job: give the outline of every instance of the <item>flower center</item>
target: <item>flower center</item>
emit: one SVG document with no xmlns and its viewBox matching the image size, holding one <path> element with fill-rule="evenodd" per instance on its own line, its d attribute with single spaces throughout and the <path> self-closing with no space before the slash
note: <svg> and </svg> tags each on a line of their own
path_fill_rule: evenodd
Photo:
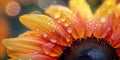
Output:
<svg viewBox="0 0 120 60">
<path fill-rule="evenodd" d="M 64 51 L 63 52 L 59 58 L 59 60 L 118 60 L 118 56 L 115 49 L 108 43 L 110 42 L 108 42 L 103 39 L 98 39 L 94 37 L 87 37 L 89 38 L 84 38 L 73 41 L 73 44 L 69 47 L 65 47 Z"/>
</svg>

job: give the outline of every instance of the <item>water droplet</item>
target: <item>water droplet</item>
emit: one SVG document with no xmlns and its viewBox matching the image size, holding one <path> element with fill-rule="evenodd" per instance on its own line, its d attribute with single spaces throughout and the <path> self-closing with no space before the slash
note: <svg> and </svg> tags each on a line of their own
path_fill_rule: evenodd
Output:
<svg viewBox="0 0 120 60">
<path fill-rule="evenodd" d="M 63 18 L 59 19 L 63 22 L 65 21 L 65 18 Z"/>
<path fill-rule="evenodd" d="M 92 25 L 91 21 L 88 25 Z"/>
<path fill-rule="evenodd" d="M 97 27 L 99 25 L 97 24 L 94 26 Z"/>
<path fill-rule="evenodd" d="M 48 21 L 48 25 L 50 25 L 50 23 Z"/>
<path fill-rule="evenodd" d="M 57 30 L 53 29 L 48 30 L 52 33 L 57 32 L 55 31 Z"/>
<path fill-rule="evenodd" d="M 68 33 L 72 33 L 72 29 L 69 27 L 67 30 Z"/>
<path fill-rule="evenodd" d="M 43 33 L 43 37 L 46 38 L 47 38 L 48 34 L 47 33 Z"/>
<path fill-rule="evenodd" d="M 70 25 L 66 23 L 65 22 L 65 26 L 68 27 Z"/>
<path fill-rule="evenodd" d="M 101 22 L 106 22 L 106 21 L 105 17 L 102 17 L 101 20 Z"/>
<path fill-rule="evenodd" d="M 50 40 L 51 42 L 56 43 L 57 41 L 55 37 L 52 37 Z"/>
<path fill-rule="evenodd" d="M 61 21 L 59 20 L 56 21 L 59 23 L 61 23 Z"/>
<path fill-rule="evenodd" d="M 34 52 L 34 54 L 38 54 L 38 52 Z"/>
<path fill-rule="evenodd" d="M 61 17 L 61 12 L 57 12 L 55 15 L 55 18 L 57 18 Z"/>
</svg>

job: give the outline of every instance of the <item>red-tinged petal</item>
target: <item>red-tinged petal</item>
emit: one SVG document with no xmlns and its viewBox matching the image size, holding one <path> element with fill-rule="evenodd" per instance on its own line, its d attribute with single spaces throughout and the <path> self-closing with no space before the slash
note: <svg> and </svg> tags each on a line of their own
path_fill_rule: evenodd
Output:
<svg viewBox="0 0 120 60">
<path fill-rule="evenodd" d="M 120 56 L 120 48 L 116 50 L 118 51 L 117 52 L 118 56 Z M 119 59 L 120 59 L 120 58 L 119 57 Z"/>
<path fill-rule="evenodd" d="M 47 35 L 47 37 L 45 37 L 51 41 L 51 42 L 66 46 L 67 44 L 68 46 L 66 39 L 67 38 L 65 37 L 70 35 L 58 24 L 52 19 L 49 17 L 44 15 L 34 14 L 27 14 L 20 17 L 21 24 L 22 23 L 27 27 L 32 30 L 39 32 L 40 34 Z M 71 39 L 71 37 L 67 37 L 69 39 Z"/>
<path fill-rule="evenodd" d="M 113 42 L 113 44 L 112 42 L 113 47 L 117 47 L 116 44 L 117 46 L 120 42 L 120 23 L 113 31 L 112 36 L 111 34 L 110 40 L 114 41 Z"/>
<path fill-rule="evenodd" d="M 26 54 L 16 57 L 18 58 L 9 59 L 12 60 L 57 60 L 57 58 L 49 56 L 44 54 L 36 53 L 32 53 L 30 54 Z"/>
<path fill-rule="evenodd" d="M 113 29 L 113 31 L 120 22 L 120 4 L 116 6 L 116 8 L 113 13 L 113 27 L 112 25 Z"/>
<path fill-rule="evenodd" d="M 18 38 L 32 38 L 36 41 L 39 41 L 40 45 L 41 44 L 49 43 L 51 41 L 48 41 L 50 40 L 43 38 L 48 36 L 41 35 L 39 32 L 35 31 L 28 31 L 24 33 L 19 35 Z"/>
<path fill-rule="evenodd" d="M 91 37 L 93 34 L 95 27 L 94 28 L 94 23 L 91 18 L 90 20 L 85 22 L 85 35 L 83 36 L 87 37 Z"/>
<path fill-rule="evenodd" d="M 112 1 L 114 0 L 105 0 L 101 6 L 99 7 L 95 13 L 93 20 L 95 24 L 94 29 L 95 29 L 94 32 L 94 36 L 98 37 L 99 38 L 105 38 L 109 32 L 110 33 L 111 33 L 112 25 L 112 17 L 110 16 L 113 12 L 114 9 L 116 5 L 116 0 Z"/>
<path fill-rule="evenodd" d="M 55 57 L 58 57 L 62 52 L 63 47 L 62 49 L 61 46 L 48 42 L 41 38 L 37 39 L 35 38 L 31 38 L 25 37 L 27 38 L 23 37 L 19 37 L 17 38 L 13 38 L 4 40 L 3 44 L 4 44 L 8 51 L 9 56 L 13 58 L 17 58 L 16 57 L 27 53 L 31 53 L 35 52 L 42 53 Z"/>
<path fill-rule="evenodd" d="M 69 3 L 70 8 L 81 16 L 83 17 L 81 18 L 87 18 L 88 19 L 92 17 L 93 15 L 91 10 L 89 6 L 86 1 L 87 0 L 70 0 Z M 83 9 L 83 7 L 84 7 L 84 8 Z"/>
<path fill-rule="evenodd" d="M 96 21 L 94 21 L 95 26 L 94 29 L 94 36 L 96 36 L 98 38 L 105 38 L 107 35 L 112 29 L 112 22 L 111 17 L 109 18 L 103 17 L 99 19 L 96 19 Z"/>
<path fill-rule="evenodd" d="M 46 39 L 43 37 L 48 37 L 44 35 L 44 36 L 39 34 L 38 32 L 33 31 L 29 31 L 25 32 L 25 33 L 20 35 L 19 37 L 24 37 L 31 38 L 35 38 L 40 41 L 38 42 L 42 44 L 42 50 L 43 50 L 45 54 L 47 54 L 51 56 L 59 56 L 61 54 L 62 50 L 61 46 L 51 43 L 48 43 L 51 41 L 47 41 L 50 39 Z"/>
<path fill-rule="evenodd" d="M 17 57 L 19 55 L 28 53 L 37 52 L 44 53 L 42 49 L 41 50 L 41 45 L 42 45 L 39 41 L 33 38 L 13 38 L 9 39 L 4 40 L 4 42 L 3 43 L 7 49 L 9 53 L 9 56 L 13 58 Z"/>
<path fill-rule="evenodd" d="M 75 39 L 80 38 L 84 36 L 84 27 L 82 22 L 80 18 L 79 20 L 78 18 L 74 13 L 73 11 L 72 11 L 68 8 L 58 5 L 54 5 L 52 6 L 51 6 L 47 9 L 46 9 L 45 13 L 49 15 L 50 16 L 56 20 L 54 21 L 57 21 L 68 33 L 72 35 Z M 69 40 L 69 39 L 68 38 L 68 40 Z"/>
<path fill-rule="evenodd" d="M 53 43 L 48 43 L 46 44 L 45 44 L 42 46 L 43 50 L 45 53 L 46 54 L 50 55 L 51 56 L 56 57 L 57 56 L 58 57 L 62 52 L 62 50 L 60 46 L 59 45 L 51 44 Z"/>
<path fill-rule="evenodd" d="M 112 28 L 112 32 L 110 33 L 112 33 L 110 37 L 109 35 L 109 41 L 113 41 L 112 42 L 111 44 L 116 48 L 119 48 L 120 47 L 119 42 L 120 44 L 120 32 L 119 34 L 120 30 L 120 5 L 117 5 L 112 15 L 113 16 L 112 19 L 113 20 L 112 25 L 113 23 Z"/>
<path fill-rule="evenodd" d="M 120 42 L 118 41 L 114 46 L 114 48 L 119 49 L 120 49 Z"/>
</svg>

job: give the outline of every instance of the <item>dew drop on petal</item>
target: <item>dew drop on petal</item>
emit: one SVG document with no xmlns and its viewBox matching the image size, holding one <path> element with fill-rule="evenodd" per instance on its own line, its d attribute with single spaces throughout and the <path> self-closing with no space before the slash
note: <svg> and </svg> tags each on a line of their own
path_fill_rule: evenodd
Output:
<svg viewBox="0 0 120 60">
<path fill-rule="evenodd" d="M 64 22 L 65 20 L 65 18 L 61 18 L 61 21 Z"/>
<path fill-rule="evenodd" d="M 38 54 L 38 52 L 34 52 L 34 54 Z"/>
<path fill-rule="evenodd" d="M 69 27 L 67 30 L 68 33 L 72 33 L 72 29 Z"/>
<path fill-rule="evenodd" d="M 59 20 L 56 21 L 59 23 L 61 23 L 61 21 Z"/>
<path fill-rule="evenodd" d="M 48 21 L 48 25 L 50 25 L 50 23 Z"/>
<path fill-rule="evenodd" d="M 101 23 L 102 21 L 103 23 L 107 21 L 106 20 L 105 17 L 102 17 L 101 19 Z"/>
<path fill-rule="evenodd" d="M 55 18 L 57 18 L 61 17 L 61 12 L 57 12 L 55 15 Z"/>
<path fill-rule="evenodd" d="M 91 21 L 89 24 L 90 25 L 92 25 Z"/>
<path fill-rule="evenodd" d="M 56 43 L 58 41 L 54 38 L 56 37 L 52 37 L 50 40 L 51 42 Z"/>
<path fill-rule="evenodd" d="M 47 38 L 48 34 L 47 33 L 43 33 L 43 37 L 46 38 Z"/>
<path fill-rule="evenodd" d="M 65 22 L 65 26 L 68 27 L 70 25 L 66 23 Z"/>
<path fill-rule="evenodd" d="M 94 25 L 97 27 L 98 25 L 99 24 Z"/>
<path fill-rule="evenodd" d="M 47 43 L 43 45 L 43 50 L 45 53 L 46 54 L 50 54 L 51 50 L 53 49 L 55 45 L 52 43 Z"/>
<path fill-rule="evenodd" d="M 56 31 L 52 29 L 48 30 L 51 32 L 55 32 Z"/>
</svg>

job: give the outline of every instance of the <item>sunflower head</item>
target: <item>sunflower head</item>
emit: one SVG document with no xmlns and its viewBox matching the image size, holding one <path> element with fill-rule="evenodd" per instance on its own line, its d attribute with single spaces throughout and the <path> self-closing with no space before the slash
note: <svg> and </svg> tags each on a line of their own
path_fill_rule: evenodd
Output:
<svg viewBox="0 0 120 60">
<path fill-rule="evenodd" d="M 98 39 L 95 37 L 86 37 L 88 38 L 84 38 L 73 41 L 73 42 L 70 47 L 65 47 L 65 48 L 62 54 L 59 58 L 59 60 L 118 60 L 118 55 L 116 54 L 116 50 L 110 45 L 108 41 L 106 41 L 103 39 Z"/>
<path fill-rule="evenodd" d="M 102 4 L 96 11 L 97 12 L 93 13 L 92 12 L 88 4 L 87 4 L 86 0 L 69 0 L 69 8 L 59 5 L 53 5 L 49 7 L 45 10 L 45 14 L 47 15 L 37 14 L 26 14 L 20 17 L 20 22 L 28 28 L 31 30 L 22 34 L 15 38 L 5 39 L 3 42 L 8 51 L 8 55 L 10 56 L 12 60 L 19 60 L 17 59 L 27 60 L 31 59 L 32 60 L 119 60 L 120 58 L 120 40 L 119 42 L 120 36 L 120 20 L 119 22 L 120 16 L 120 5 L 116 3 L 116 0 L 105 0 Z"/>
</svg>

